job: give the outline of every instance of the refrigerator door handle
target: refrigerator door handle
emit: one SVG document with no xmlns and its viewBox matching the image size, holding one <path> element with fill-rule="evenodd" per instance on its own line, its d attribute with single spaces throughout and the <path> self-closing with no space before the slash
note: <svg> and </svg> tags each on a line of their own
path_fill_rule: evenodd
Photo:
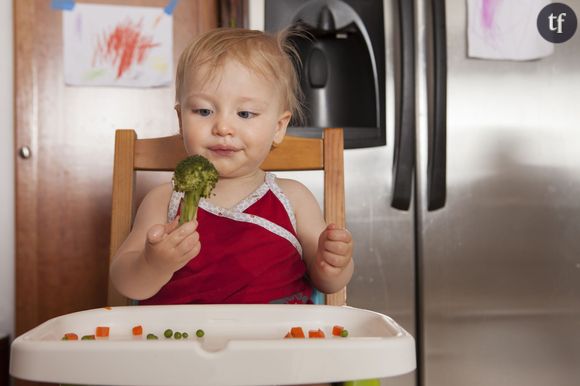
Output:
<svg viewBox="0 0 580 386">
<path fill-rule="evenodd" d="M 427 184 L 428 206 L 428 211 L 433 211 L 444 207 L 446 200 L 446 125 L 447 69 L 446 31 L 445 8 L 445 0 L 432 0 L 433 30 L 434 87 L 433 96 L 433 126 L 431 132 L 432 137 L 430 141 L 430 152 L 428 160 Z"/>
<path fill-rule="evenodd" d="M 413 176 L 415 160 L 415 132 L 416 128 L 415 107 L 415 49 L 413 1 L 405 0 L 398 0 L 399 15 L 401 60 L 400 65 L 401 80 L 400 91 L 400 107 L 398 125 L 395 131 L 396 133 L 393 166 L 393 178 L 391 207 L 401 210 L 408 210 L 411 202 L 413 183 Z"/>
</svg>

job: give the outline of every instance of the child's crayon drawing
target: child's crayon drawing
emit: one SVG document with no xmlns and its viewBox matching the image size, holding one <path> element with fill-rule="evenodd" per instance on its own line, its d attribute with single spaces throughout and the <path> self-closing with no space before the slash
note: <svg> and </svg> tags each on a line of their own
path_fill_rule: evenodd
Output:
<svg viewBox="0 0 580 386">
<path fill-rule="evenodd" d="M 538 15 L 544 6 L 549 3 L 549 0 L 466 0 L 467 5 L 468 31 L 468 57 L 482 59 L 523 61 L 528 60 L 536 60 L 551 55 L 554 50 L 553 45 L 542 38 L 538 32 L 536 24 Z"/>
<path fill-rule="evenodd" d="M 66 84 L 81 86 L 112 86 L 151 87 L 167 85 L 171 82 L 173 69 L 172 54 L 172 17 L 163 12 L 163 8 L 77 4 L 73 11 L 63 12 L 64 63 Z"/>
</svg>

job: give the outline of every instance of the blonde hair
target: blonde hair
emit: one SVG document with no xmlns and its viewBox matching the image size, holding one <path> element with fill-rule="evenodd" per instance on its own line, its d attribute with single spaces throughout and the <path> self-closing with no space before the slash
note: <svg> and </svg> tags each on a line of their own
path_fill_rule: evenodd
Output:
<svg viewBox="0 0 580 386">
<path fill-rule="evenodd" d="M 233 59 L 249 69 L 271 81 L 277 86 L 282 94 L 283 108 L 291 112 L 294 120 L 298 123 L 303 122 L 302 95 L 298 76 L 295 65 L 300 66 L 300 59 L 296 50 L 290 39 L 299 33 L 287 28 L 273 35 L 260 31 L 238 28 L 217 28 L 199 35 L 192 40 L 182 53 L 179 59 L 176 76 L 176 104 L 180 101 L 186 76 L 192 72 L 200 71 L 200 67 L 204 66 L 204 78 L 209 80 L 227 59 Z"/>
</svg>

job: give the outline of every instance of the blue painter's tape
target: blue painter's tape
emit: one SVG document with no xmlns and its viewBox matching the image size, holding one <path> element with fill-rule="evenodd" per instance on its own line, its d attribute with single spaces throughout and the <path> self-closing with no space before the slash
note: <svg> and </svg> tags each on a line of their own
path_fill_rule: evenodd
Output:
<svg viewBox="0 0 580 386">
<path fill-rule="evenodd" d="M 52 0 L 51 2 L 51 6 L 53 9 L 60 10 L 65 10 L 69 11 L 74 9 L 75 5 L 75 1 L 73 0 Z"/>
<path fill-rule="evenodd" d="M 173 12 L 178 2 L 178 0 L 170 0 L 169 2 L 164 9 L 164 12 L 168 15 L 172 15 Z"/>
</svg>

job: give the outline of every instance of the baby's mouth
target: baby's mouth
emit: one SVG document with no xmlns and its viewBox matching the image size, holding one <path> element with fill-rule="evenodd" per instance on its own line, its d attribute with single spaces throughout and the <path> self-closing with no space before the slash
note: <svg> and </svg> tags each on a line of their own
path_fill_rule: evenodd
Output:
<svg viewBox="0 0 580 386">
<path fill-rule="evenodd" d="M 216 145 L 218 146 L 213 146 L 209 148 L 211 152 L 220 156 L 230 156 L 236 153 L 239 149 L 236 148 L 231 146 L 223 145 Z"/>
</svg>

